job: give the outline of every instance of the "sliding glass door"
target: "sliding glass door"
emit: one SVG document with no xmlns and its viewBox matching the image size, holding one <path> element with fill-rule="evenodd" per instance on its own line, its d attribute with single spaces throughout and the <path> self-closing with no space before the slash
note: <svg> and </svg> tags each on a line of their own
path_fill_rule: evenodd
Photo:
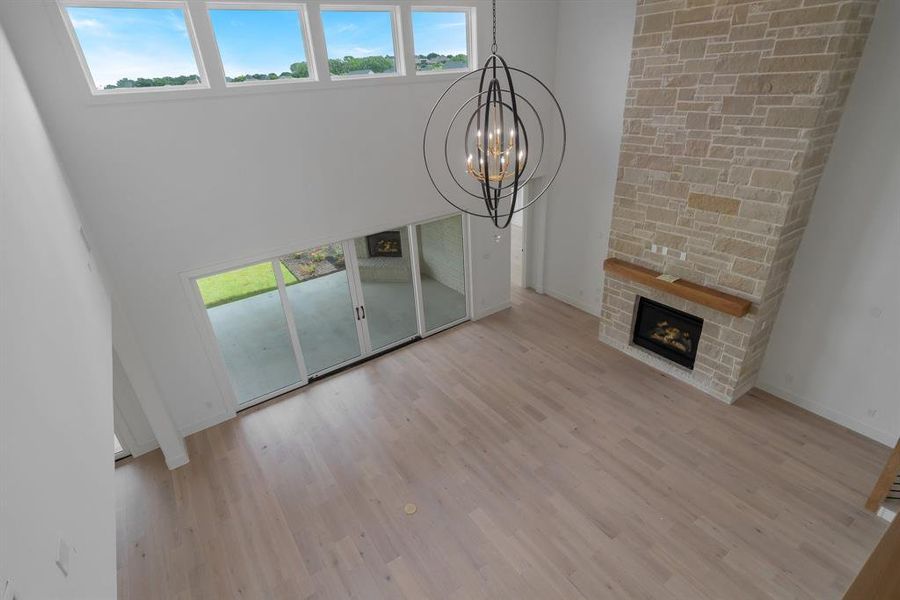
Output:
<svg viewBox="0 0 900 600">
<path fill-rule="evenodd" d="M 347 255 L 345 242 L 325 245 L 292 253 L 279 258 L 292 277 L 285 280 L 286 293 L 308 375 L 313 376 L 359 357 L 365 352 L 361 340 L 356 298 L 347 266 Z"/>
<path fill-rule="evenodd" d="M 461 215 L 382 231 L 354 239 L 298 250 L 271 260 L 194 279 L 239 408 L 247 406 L 303 385 L 311 379 L 408 341 L 459 322 L 467 317 L 465 250 Z"/>
<path fill-rule="evenodd" d="M 460 321 L 468 316 L 465 249 L 462 215 L 454 215 L 416 225 L 421 291 L 425 332 L 430 332 Z"/>
<path fill-rule="evenodd" d="M 283 306 L 275 271 L 276 261 L 269 261 L 198 279 L 197 284 L 238 403 L 243 404 L 297 385 L 303 381 Z M 290 280 L 291 276 L 278 262 L 284 280 Z"/>
<path fill-rule="evenodd" d="M 407 226 L 358 238 L 353 241 L 361 304 L 364 310 L 364 321 L 367 331 L 370 351 L 377 351 L 418 335 L 418 330 L 409 234 Z"/>
</svg>

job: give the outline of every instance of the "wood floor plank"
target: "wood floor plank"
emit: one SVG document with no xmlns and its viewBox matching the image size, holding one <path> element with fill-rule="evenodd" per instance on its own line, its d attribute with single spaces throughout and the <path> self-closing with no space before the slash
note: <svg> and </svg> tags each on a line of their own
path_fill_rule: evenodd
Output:
<svg viewBox="0 0 900 600">
<path fill-rule="evenodd" d="M 118 596 L 126 600 L 231 598 L 516 599 L 656 598 L 687 599 L 840 598 L 887 527 L 863 508 L 865 496 L 891 450 L 756 389 L 730 407 L 597 341 L 597 319 L 548 297 L 517 289 L 512 309 L 447 331 L 242 413 L 239 417 L 188 438 L 191 463 L 171 473 L 157 451 L 117 467 Z M 402 510 L 410 501 L 419 508 L 412 516 Z"/>
</svg>

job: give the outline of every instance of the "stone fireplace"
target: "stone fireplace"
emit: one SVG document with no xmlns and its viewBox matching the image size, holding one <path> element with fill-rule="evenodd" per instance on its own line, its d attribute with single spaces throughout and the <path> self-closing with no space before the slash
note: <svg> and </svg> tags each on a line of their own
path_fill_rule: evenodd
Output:
<svg viewBox="0 0 900 600">
<path fill-rule="evenodd" d="M 600 339 L 730 403 L 754 385 L 772 326 L 874 15 L 877 0 L 638 0 L 636 19 L 608 256 L 751 301 L 750 314 L 735 316 L 609 272 L 604 283 Z M 685 370 L 633 343 L 637 298 L 653 300 L 703 320 L 702 336 L 697 344 L 693 370 Z"/>
</svg>

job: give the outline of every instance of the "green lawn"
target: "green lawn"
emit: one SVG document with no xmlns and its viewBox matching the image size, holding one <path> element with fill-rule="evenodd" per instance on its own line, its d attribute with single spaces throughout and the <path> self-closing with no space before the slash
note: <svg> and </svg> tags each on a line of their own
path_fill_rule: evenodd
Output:
<svg viewBox="0 0 900 600">
<path fill-rule="evenodd" d="M 274 273 L 269 262 L 265 262 L 235 270 L 199 279 L 197 283 L 206 307 L 209 308 L 270 291 L 275 290 L 277 286 Z M 279 262 L 286 285 L 291 285 L 299 281 Z"/>
</svg>

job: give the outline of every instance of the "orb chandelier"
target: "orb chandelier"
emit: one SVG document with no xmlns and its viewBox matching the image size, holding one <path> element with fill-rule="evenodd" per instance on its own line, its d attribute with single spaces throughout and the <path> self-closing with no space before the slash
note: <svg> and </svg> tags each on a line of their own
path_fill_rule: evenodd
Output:
<svg viewBox="0 0 900 600">
<path fill-rule="evenodd" d="M 508 227 L 514 214 L 525 209 L 545 194 L 560 173 L 566 149 L 566 125 L 561 106 L 546 84 L 530 73 L 510 66 L 498 52 L 496 0 L 492 0 L 493 21 L 491 53 L 482 66 L 456 79 L 437 100 L 427 120 L 423 137 L 423 156 L 428 177 L 441 197 L 456 208 L 471 215 L 489 218 L 499 230 Z M 535 176 L 547 178 L 543 187 L 523 203 L 520 192 Z M 526 97 L 526 87 L 540 95 L 538 99 Z M 556 127 L 551 130 L 546 121 L 548 113 L 556 122 Z M 440 139 L 434 131 L 445 131 Z M 550 137 L 556 138 L 555 148 L 551 142 Z M 442 153 L 442 161 L 434 158 Z M 455 111 L 447 106 L 458 106 Z"/>
</svg>

